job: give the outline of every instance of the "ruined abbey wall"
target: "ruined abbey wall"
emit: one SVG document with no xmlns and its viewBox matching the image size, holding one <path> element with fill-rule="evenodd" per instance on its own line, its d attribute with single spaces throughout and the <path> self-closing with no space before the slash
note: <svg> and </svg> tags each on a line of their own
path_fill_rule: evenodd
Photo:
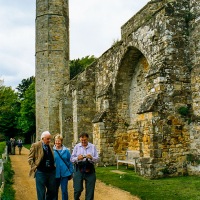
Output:
<svg viewBox="0 0 200 200">
<path fill-rule="evenodd" d="M 121 27 L 121 40 L 115 43 L 111 48 L 107 50 L 91 65 L 87 67 L 85 71 L 64 85 L 64 99 L 60 99 L 59 113 L 60 119 L 64 119 L 61 124 L 65 129 L 63 133 L 66 145 L 71 147 L 78 142 L 78 135 L 83 131 L 88 132 L 91 140 L 97 147 L 100 155 L 100 165 L 116 165 L 116 154 L 125 153 L 127 149 L 140 151 L 140 157 L 137 163 L 137 173 L 144 176 L 152 177 L 161 177 L 167 175 L 173 176 L 199 173 L 200 129 L 199 119 L 200 111 L 199 101 L 200 97 L 199 92 L 200 85 L 199 72 L 199 36 L 200 2 L 196 0 L 152 0 L 142 9 Z"/>
<path fill-rule="evenodd" d="M 199 164 L 200 144 L 200 92 L 199 94 L 200 86 L 200 81 L 199 77 L 200 73 L 200 39 L 199 41 L 200 35 L 200 2 L 198 1 L 191 0 L 190 3 L 190 20 L 189 24 L 190 32 L 189 37 L 190 57 L 191 79 L 191 84 L 192 112 L 192 123 L 191 123 L 189 128 L 190 134 L 190 159 L 191 157 L 190 165 L 188 169 L 191 174 L 198 174 L 200 168 Z"/>
</svg>

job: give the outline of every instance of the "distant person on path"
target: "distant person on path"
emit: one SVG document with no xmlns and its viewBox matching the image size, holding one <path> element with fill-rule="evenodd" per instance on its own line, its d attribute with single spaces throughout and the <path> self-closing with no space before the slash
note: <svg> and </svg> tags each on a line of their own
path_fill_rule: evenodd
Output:
<svg viewBox="0 0 200 200">
<path fill-rule="evenodd" d="M 15 151 L 16 143 L 15 138 L 11 138 L 10 140 L 11 144 L 11 154 L 14 155 L 15 155 Z"/>
<path fill-rule="evenodd" d="M 73 151 L 72 153 L 71 160 L 74 164 L 75 169 L 74 170 L 73 182 L 74 192 L 74 200 L 79 200 L 80 195 L 81 197 L 81 193 L 83 190 L 83 181 L 85 181 L 85 185 L 86 190 L 85 197 L 86 200 L 93 200 L 94 198 L 94 192 L 96 180 L 95 166 L 93 165 L 99 160 L 98 153 L 96 149 L 96 148 L 93 144 L 88 142 L 89 136 L 87 133 L 81 133 L 79 137 L 80 139 L 80 143 L 79 143 L 75 146 Z"/>
<path fill-rule="evenodd" d="M 71 155 L 68 149 L 62 144 L 63 140 L 63 137 L 59 134 L 55 136 L 54 155 L 55 162 L 56 168 L 56 180 L 57 196 L 57 200 L 58 200 L 58 194 L 59 188 L 61 185 L 62 199 L 63 200 L 68 200 L 68 179 L 69 181 L 72 177 L 73 171 L 73 165 L 70 160 Z"/>
<path fill-rule="evenodd" d="M 19 138 L 17 141 L 18 151 L 19 149 L 19 155 L 21 155 L 21 151 L 23 146 L 23 143 L 21 139 Z"/>
<path fill-rule="evenodd" d="M 7 151 L 8 154 L 11 154 L 11 143 L 10 139 L 6 141 Z"/>
<path fill-rule="evenodd" d="M 29 165 L 30 163 L 31 169 L 29 175 L 35 174 L 34 175 L 36 183 L 36 187 L 38 200 L 56 200 L 56 185 L 55 172 L 54 157 L 53 148 L 53 144 L 50 144 L 51 138 L 51 134 L 47 131 L 46 131 L 41 134 L 41 141 L 32 144 L 29 154 L 28 159 Z"/>
</svg>

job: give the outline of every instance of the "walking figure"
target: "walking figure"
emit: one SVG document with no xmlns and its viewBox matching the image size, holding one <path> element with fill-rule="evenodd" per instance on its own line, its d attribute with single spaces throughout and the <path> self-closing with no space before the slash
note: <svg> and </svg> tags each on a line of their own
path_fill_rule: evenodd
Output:
<svg viewBox="0 0 200 200">
<path fill-rule="evenodd" d="M 15 155 L 15 151 L 16 143 L 15 138 L 11 138 L 10 141 L 11 139 L 11 154 L 14 155 Z"/>
<path fill-rule="evenodd" d="M 7 153 L 10 154 L 11 154 L 11 142 L 12 141 L 8 140 L 6 142 L 7 149 Z"/>
<path fill-rule="evenodd" d="M 17 144 L 19 151 L 19 155 L 21 155 L 21 151 L 23 146 L 23 143 L 21 139 L 20 138 L 17 140 Z"/>
</svg>

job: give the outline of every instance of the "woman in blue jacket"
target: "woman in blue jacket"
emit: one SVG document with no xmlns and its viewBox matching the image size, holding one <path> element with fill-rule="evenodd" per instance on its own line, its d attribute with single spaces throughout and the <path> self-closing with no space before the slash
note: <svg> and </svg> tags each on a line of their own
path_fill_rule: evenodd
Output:
<svg viewBox="0 0 200 200">
<path fill-rule="evenodd" d="M 56 168 L 56 177 L 57 195 L 57 200 L 58 198 L 58 191 L 60 186 L 61 186 L 62 198 L 62 200 L 68 200 L 68 180 L 70 180 L 72 176 L 73 172 L 73 165 L 70 161 L 71 154 L 70 153 L 67 147 L 66 147 L 62 144 L 63 140 L 63 137 L 59 134 L 55 136 L 54 155 L 55 162 Z"/>
</svg>

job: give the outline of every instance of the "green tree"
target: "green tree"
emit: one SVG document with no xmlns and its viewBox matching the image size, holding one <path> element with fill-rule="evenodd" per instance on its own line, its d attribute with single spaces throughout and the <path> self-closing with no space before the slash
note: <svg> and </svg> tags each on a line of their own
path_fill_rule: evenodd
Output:
<svg viewBox="0 0 200 200">
<path fill-rule="evenodd" d="M 19 111 L 20 105 L 17 94 L 11 87 L 7 87 L 3 85 L 1 85 L 0 88 L 0 133 L 1 139 L 4 138 L 4 139 L 8 138 L 13 137 L 17 134 L 18 134 L 19 130 L 17 128 L 17 118 Z"/>
<path fill-rule="evenodd" d="M 19 115 L 18 122 L 18 126 L 22 131 L 26 140 L 26 142 L 30 142 L 30 136 L 34 134 L 36 130 L 35 112 L 35 81 L 33 80 L 32 82 L 26 90 L 23 95 L 23 99 L 21 102 L 20 117 Z"/>
<path fill-rule="evenodd" d="M 20 99 L 23 99 L 24 97 L 24 95 L 26 91 L 29 87 L 34 80 L 35 82 L 35 77 L 33 76 L 29 77 L 31 78 L 23 79 L 22 81 L 17 87 L 16 89 L 18 90 L 18 95 Z"/>
<path fill-rule="evenodd" d="M 83 71 L 84 71 L 85 68 L 95 61 L 96 61 L 96 59 L 93 55 L 91 56 L 87 56 L 80 59 L 75 59 L 70 61 L 70 79 L 73 79 L 75 76 Z"/>
</svg>

